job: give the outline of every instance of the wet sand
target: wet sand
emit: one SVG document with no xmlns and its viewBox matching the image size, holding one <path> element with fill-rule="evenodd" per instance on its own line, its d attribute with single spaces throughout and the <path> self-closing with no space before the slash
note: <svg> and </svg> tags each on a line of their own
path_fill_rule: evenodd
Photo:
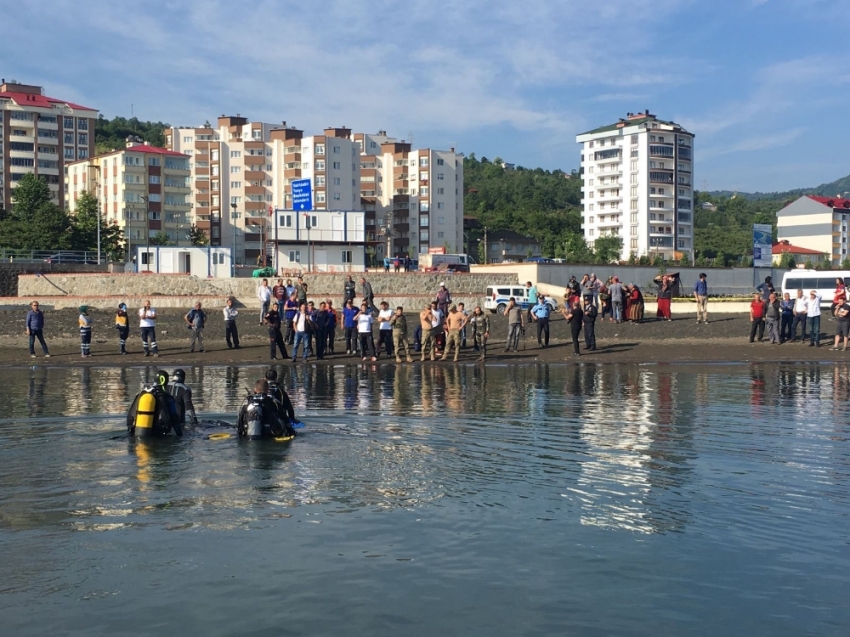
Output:
<svg viewBox="0 0 850 637">
<path fill-rule="evenodd" d="M 651 319 L 639 325 L 596 320 L 597 352 L 587 352 L 581 339 L 581 357 L 575 358 L 567 324 L 559 315 L 552 319 L 549 348 L 539 348 L 536 338 L 536 326 L 527 327 L 518 352 L 504 352 L 507 328 L 505 317 L 491 315 L 491 337 L 488 343 L 487 364 L 514 364 L 535 362 L 634 363 L 694 362 L 823 361 L 850 360 L 850 352 L 830 351 L 836 324 L 823 318 L 819 349 L 799 342 L 772 345 L 762 342 L 749 343 L 749 321 L 745 315 L 718 315 L 710 316 L 710 324 L 697 324 L 694 316 L 680 316 L 669 322 Z M 35 345 L 37 359 L 30 359 L 24 327 L 25 311 L 0 311 L 0 363 L 7 365 L 35 364 L 57 366 L 98 365 L 118 366 L 127 365 L 255 365 L 270 362 L 266 328 L 258 325 L 258 312 L 243 309 L 238 324 L 242 349 L 230 350 L 225 344 L 223 324 L 218 311 L 211 312 L 205 331 L 205 352 L 189 353 L 189 332 L 179 311 L 162 310 L 156 325 L 160 357 L 143 357 L 138 328 L 134 319 L 125 357 L 119 354 L 118 338 L 111 313 L 95 311 L 89 313 L 94 322 L 91 357 L 81 359 L 76 311 L 62 310 L 46 313 L 45 335 L 51 355 L 49 359 L 43 358 L 39 344 Z M 309 364 L 342 364 L 360 361 L 356 356 L 345 355 L 344 331 L 337 329 L 335 351 L 323 360 L 308 359 Z M 479 353 L 472 350 L 470 338 L 467 349 L 461 350 L 458 362 L 475 363 Z M 419 318 L 411 314 L 408 319 L 410 341 Z M 419 364 L 420 352 L 412 352 L 415 364 Z M 378 361 L 394 363 L 394 359 L 383 357 Z M 450 360 L 439 364 L 452 364 Z"/>
</svg>

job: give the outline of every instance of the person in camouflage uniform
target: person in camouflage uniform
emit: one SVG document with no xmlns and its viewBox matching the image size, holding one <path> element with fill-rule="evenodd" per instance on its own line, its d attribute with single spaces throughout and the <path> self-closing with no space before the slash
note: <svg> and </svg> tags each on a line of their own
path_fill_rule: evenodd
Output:
<svg viewBox="0 0 850 637">
<path fill-rule="evenodd" d="M 409 349 L 409 345 L 407 333 L 407 323 L 403 311 L 403 307 L 398 306 L 390 321 L 392 328 L 393 343 L 396 356 L 396 363 L 402 363 L 401 354 L 403 349 L 408 363 L 412 362 Z"/>
<path fill-rule="evenodd" d="M 472 336 L 474 345 L 480 352 L 479 361 L 484 361 L 486 357 L 486 343 L 489 337 L 490 325 L 490 320 L 488 316 L 484 314 L 480 306 L 476 306 L 469 321 L 472 328 Z"/>
</svg>

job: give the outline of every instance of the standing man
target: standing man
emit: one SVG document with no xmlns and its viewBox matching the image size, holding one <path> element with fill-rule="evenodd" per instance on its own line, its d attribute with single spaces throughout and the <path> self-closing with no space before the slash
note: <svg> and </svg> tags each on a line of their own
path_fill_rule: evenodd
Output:
<svg viewBox="0 0 850 637">
<path fill-rule="evenodd" d="M 583 312 L 580 299 L 575 299 L 571 308 L 566 307 L 562 310 L 562 314 L 569 324 L 574 351 L 573 356 L 577 357 L 580 356 L 579 345 L 579 337 L 583 324 Z M 589 303 L 592 305 L 592 301 Z"/>
<path fill-rule="evenodd" d="M 402 363 L 401 355 L 403 350 L 408 363 L 412 362 L 412 358 L 410 355 L 410 350 L 407 333 L 407 323 L 403 311 L 403 306 L 398 306 L 390 321 L 392 329 L 393 343 L 396 359 L 396 363 Z"/>
<path fill-rule="evenodd" d="M 517 304 L 514 297 L 510 297 L 505 313 L 508 318 L 508 334 L 505 349 L 506 353 L 512 348 L 515 353 L 517 350 L 520 337 L 524 329 L 524 321 L 521 306 Z"/>
<path fill-rule="evenodd" d="M 694 296 L 697 306 L 697 324 L 704 322 L 706 325 L 708 323 L 707 312 L 707 299 L 708 295 L 707 282 L 707 277 L 705 273 L 700 273 L 694 287 Z"/>
<path fill-rule="evenodd" d="M 533 320 L 537 322 L 537 338 L 539 346 L 542 348 L 548 347 L 550 334 L 549 325 L 549 319 L 551 311 L 551 307 L 545 302 L 545 296 L 540 294 L 538 303 L 531 310 Z"/>
<path fill-rule="evenodd" d="M 467 349 L 467 327 L 469 323 L 469 319 L 470 315 L 465 309 L 465 304 L 461 302 L 457 304 L 458 312 L 465 318 L 466 322 L 461 330 L 461 349 Z"/>
<path fill-rule="evenodd" d="M 425 361 L 426 352 L 430 350 L 430 360 L 435 361 L 436 339 L 436 331 L 433 327 L 433 323 L 435 319 L 431 305 L 426 305 L 424 309 L 420 312 L 420 325 L 422 333 L 421 356 L 421 361 Z"/>
<path fill-rule="evenodd" d="M 146 357 L 152 355 L 158 358 L 158 350 L 155 333 L 156 317 L 157 316 L 155 308 L 152 308 L 150 300 L 146 300 L 143 307 L 139 309 L 140 327 L 140 331 L 143 344 L 144 356 Z"/>
<path fill-rule="evenodd" d="M 779 329 L 779 324 L 781 313 L 779 300 L 777 298 L 776 294 L 771 292 L 765 307 L 765 322 L 767 329 L 768 339 L 771 344 L 780 344 Z"/>
<path fill-rule="evenodd" d="M 307 294 L 308 286 L 304 281 L 302 276 L 298 276 L 295 286 L 295 290 L 297 298 L 299 305 L 307 302 Z"/>
<path fill-rule="evenodd" d="M 527 319 L 530 321 L 532 320 L 532 315 L 531 311 L 533 307 L 537 304 L 538 300 L 538 291 L 536 285 L 534 285 L 529 280 L 526 284 L 529 306 Z"/>
<path fill-rule="evenodd" d="M 451 305 L 446 320 L 446 326 L 447 336 L 446 345 L 441 360 L 445 361 L 448 357 L 450 351 L 454 346 L 454 362 L 457 362 L 461 343 L 460 333 L 462 329 L 466 324 L 466 318 L 458 310 L 456 305 Z"/>
<path fill-rule="evenodd" d="M 344 297 L 343 306 L 345 306 L 346 302 L 350 300 L 353 304 L 356 294 L 356 285 L 351 275 L 350 274 L 344 284 Z"/>
<path fill-rule="evenodd" d="M 120 303 L 118 307 L 115 318 L 115 327 L 118 331 L 120 348 L 120 355 L 126 355 L 126 342 L 129 335 L 129 318 L 127 312 L 127 305 L 124 303 Z"/>
<path fill-rule="evenodd" d="M 393 316 L 393 312 L 389 308 L 389 304 L 384 300 L 380 305 L 380 310 L 378 314 L 379 326 L 379 336 L 377 348 L 378 356 L 383 346 L 386 355 L 390 358 L 393 354 L 392 331 L 392 325 L 391 320 Z"/>
<path fill-rule="evenodd" d="M 236 319 L 238 312 L 233 306 L 233 298 L 229 297 L 226 301 L 226 305 L 223 311 L 225 330 L 225 336 L 228 349 L 235 348 L 240 349 Z"/>
<path fill-rule="evenodd" d="M 45 358 L 50 357 L 46 343 L 43 336 L 44 320 L 44 314 L 39 308 L 39 302 L 33 301 L 30 306 L 32 308 L 27 312 L 26 323 L 26 333 L 29 337 L 29 349 L 31 358 L 36 358 L 34 347 L 35 338 L 39 341 Z"/>
<path fill-rule="evenodd" d="M 298 310 L 299 304 L 297 300 L 297 296 L 294 288 L 284 305 L 283 322 L 286 328 L 286 334 L 285 341 L 288 345 L 292 345 L 294 341 L 294 330 L 292 322 L 294 317 Z"/>
<path fill-rule="evenodd" d="M 807 305 L 807 316 L 808 328 L 810 339 L 810 346 L 819 347 L 821 311 L 821 296 L 814 290 L 812 290 Z"/>
<path fill-rule="evenodd" d="M 266 315 L 268 314 L 272 296 L 272 291 L 269 287 L 268 280 L 264 278 L 257 290 L 257 296 L 261 303 L 260 320 L 260 325 L 262 325 Z"/>
<path fill-rule="evenodd" d="M 185 384 L 185 371 L 182 369 L 175 369 L 172 375 L 172 380 L 163 388 L 167 391 L 174 397 L 178 412 L 180 424 L 185 424 L 188 416 L 189 420 L 193 425 L 197 425 L 198 421 L 192 399 L 192 392 L 190 387 Z"/>
<path fill-rule="evenodd" d="M 303 360 L 306 362 L 308 356 L 309 344 L 309 336 L 311 329 L 311 318 L 306 304 L 301 304 L 293 320 L 295 332 L 295 339 L 293 347 L 292 360 L 294 364 L 297 360 L 299 346 L 302 346 L 303 356 Z"/>
<path fill-rule="evenodd" d="M 437 293 L 436 298 L 437 307 L 444 317 L 448 313 L 450 305 L 452 301 L 451 295 L 446 286 L 445 282 L 440 282 L 440 288 Z"/>
<path fill-rule="evenodd" d="M 78 320 L 80 332 L 81 346 L 81 357 L 86 358 L 91 357 L 90 348 L 92 333 L 92 322 L 88 314 L 88 308 L 85 304 L 79 307 L 80 314 Z"/>
<path fill-rule="evenodd" d="M 205 312 L 201 309 L 202 305 L 201 302 L 196 302 L 193 309 L 188 312 L 183 318 L 192 332 L 190 347 L 190 353 L 194 353 L 196 342 L 199 346 L 199 351 L 204 353 L 203 332 L 205 326 L 206 316 Z"/>
<path fill-rule="evenodd" d="M 338 321 L 338 317 L 335 309 L 332 304 L 332 300 L 328 298 L 327 303 L 328 320 L 327 331 L 327 352 L 333 354 L 334 352 L 335 330 Z"/>
<path fill-rule="evenodd" d="M 357 333 L 357 326 L 356 317 L 358 313 L 358 309 L 353 306 L 353 299 L 347 297 L 342 311 L 346 345 L 346 355 L 354 354 L 358 350 Z"/>
<path fill-rule="evenodd" d="M 805 343 L 807 339 L 807 321 L 808 301 L 805 297 L 802 289 L 798 289 L 794 300 L 794 304 L 791 340 L 794 343 L 797 339 L 797 328 L 798 324 L 802 324 L 802 331 L 801 342 Z"/>
<path fill-rule="evenodd" d="M 281 358 L 287 358 L 287 353 L 283 338 L 281 331 L 281 321 L 280 316 L 276 309 L 272 308 L 264 317 L 264 321 L 268 328 L 268 332 L 270 344 L 270 360 L 277 360 L 276 353 L 280 348 Z"/>
<path fill-rule="evenodd" d="M 374 303 L 374 292 L 370 283 L 363 277 L 361 277 L 360 281 L 362 293 L 362 298 L 367 304 L 369 310 L 374 313 L 377 313 L 377 309 Z"/>
<path fill-rule="evenodd" d="M 595 322 L 598 314 L 598 310 L 593 304 L 591 300 L 585 297 L 585 304 L 583 310 L 582 321 L 584 330 L 585 346 L 585 350 L 592 351 L 596 351 L 595 326 Z"/>
<path fill-rule="evenodd" d="M 329 319 L 329 315 L 326 302 L 321 302 L 318 310 L 313 312 L 313 318 L 316 328 L 314 333 L 315 337 L 315 351 L 317 360 L 323 360 L 327 343 L 327 338 Z"/>
<path fill-rule="evenodd" d="M 369 356 L 369 352 L 371 349 L 371 360 L 376 361 L 377 357 L 372 330 L 372 325 L 374 321 L 374 315 L 365 300 L 361 305 L 361 308 L 356 317 L 357 324 L 358 336 L 360 342 L 361 360 L 366 361 Z"/>
<path fill-rule="evenodd" d="M 622 322 L 624 318 L 623 309 L 623 302 L 624 290 L 619 278 L 615 276 L 612 283 L 608 288 L 612 309 L 614 322 L 618 324 Z M 585 326 L 585 338 L 587 341 L 587 329 Z M 603 314 L 603 321 L 604 319 L 604 312 Z M 594 315 L 594 322 L 596 317 Z"/>
<path fill-rule="evenodd" d="M 780 335 L 780 342 L 786 342 L 790 340 L 793 334 L 792 329 L 793 314 L 795 301 L 790 298 L 790 294 L 786 292 L 780 303 L 781 316 Z"/>
<path fill-rule="evenodd" d="M 753 343 L 758 332 L 758 342 L 763 341 L 764 326 L 765 302 L 762 298 L 760 293 L 754 293 L 750 308 L 750 319 L 751 325 L 749 342 Z"/>
<path fill-rule="evenodd" d="M 489 338 L 490 324 L 490 318 L 484 314 L 480 306 L 476 306 L 473 311 L 472 317 L 468 320 L 472 327 L 472 336 L 475 348 L 480 354 L 478 361 L 483 362 L 486 358 L 486 345 Z"/>
<path fill-rule="evenodd" d="M 838 346 L 842 337 L 843 343 L 842 351 L 846 351 L 850 337 L 850 306 L 845 298 L 840 305 L 836 306 L 835 313 L 837 321 L 836 332 L 834 344 L 831 350 L 835 351 L 839 349 Z"/>
<path fill-rule="evenodd" d="M 272 296 L 274 297 L 278 313 L 283 317 L 283 306 L 288 296 L 286 293 L 286 287 L 283 282 L 283 279 L 278 279 L 276 285 L 272 289 Z"/>
</svg>

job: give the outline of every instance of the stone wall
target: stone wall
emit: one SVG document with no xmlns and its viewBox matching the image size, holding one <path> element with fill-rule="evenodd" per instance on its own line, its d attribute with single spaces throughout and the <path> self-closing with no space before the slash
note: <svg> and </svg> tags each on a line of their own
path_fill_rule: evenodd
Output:
<svg viewBox="0 0 850 637">
<path fill-rule="evenodd" d="M 11 261 L 0 263 L 0 297 L 18 296 L 18 277 L 22 274 L 46 272 L 106 272 L 108 265 L 97 266 L 93 265 L 49 263 L 43 262 L 31 263 Z"/>
</svg>

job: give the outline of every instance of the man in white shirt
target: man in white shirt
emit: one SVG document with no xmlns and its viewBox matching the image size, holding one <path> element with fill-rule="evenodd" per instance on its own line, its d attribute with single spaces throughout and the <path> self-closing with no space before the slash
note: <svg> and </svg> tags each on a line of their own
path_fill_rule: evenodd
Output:
<svg viewBox="0 0 850 637">
<path fill-rule="evenodd" d="M 432 325 L 432 333 L 434 337 L 434 346 L 437 350 L 437 354 L 440 354 L 444 348 L 445 344 L 445 333 L 442 328 L 443 324 L 443 313 L 438 308 L 436 301 L 431 303 L 431 313 L 432 317 L 431 321 Z"/>
<path fill-rule="evenodd" d="M 143 342 L 144 356 L 146 357 L 152 355 L 158 358 L 158 350 L 155 333 L 156 315 L 156 309 L 152 308 L 150 300 L 146 300 L 143 307 L 139 311 L 141 337 Z"/>
<path fill-rule="evenodd" d="M 821 300 L 821 296 L 815 290 L 811 290 L 807 303 L 807 319 L 810 342 L 809 347 L 819 347 L 821 308 L 820 310 Z"/>
<path fill-rule="evenodd" d="M 264 318 L 268 312 L 272 296 L 272 290 L 269 286 L 268 279 L 263 278 L 261 286 L 257 287 L 257 296 L 261 303 L 260 324 L 262 327 Z"/>
<path fill-rule="evenodd" d="M 392 327 L 391 320 L 394 313 L 389 309 L 389 305 L 386 301 L 380 302 L 380 310 L 378 314 L 379 326 L 379 339 L 377 349 L 377 355 L 379 356 L 383 346 L 386 356 L 392 357 L 393 353 L 392 334 Z"/>
<path fill-rule="evenodd" d="M 807 317 L 808 299 L 805 297 L 802 289 L 798 289 L 794 301 L 794 305 L 793 314 L 794 314 L 791 332 L 792 335 L 791 342 L 797 341 L 797 328 L 798 324 L 802 325 L 802 333 L 801 340 L 804 344 L 807 339 Z"/>
<path fill-rule="evenodd" d="M 293 346 L 291 359 L 293 363 L 297 361 L 297 357 L 299 346 L 301 346 L 303 354 L 303 360 L 306 361 L 309 354 L 309 349 L 311 325 L 311 318 L 308 312 L 307 305 L 302 303 L 298 311 L 293 319 L 293 325 L 295 332 L 295 338 Z"/>
</svg>

